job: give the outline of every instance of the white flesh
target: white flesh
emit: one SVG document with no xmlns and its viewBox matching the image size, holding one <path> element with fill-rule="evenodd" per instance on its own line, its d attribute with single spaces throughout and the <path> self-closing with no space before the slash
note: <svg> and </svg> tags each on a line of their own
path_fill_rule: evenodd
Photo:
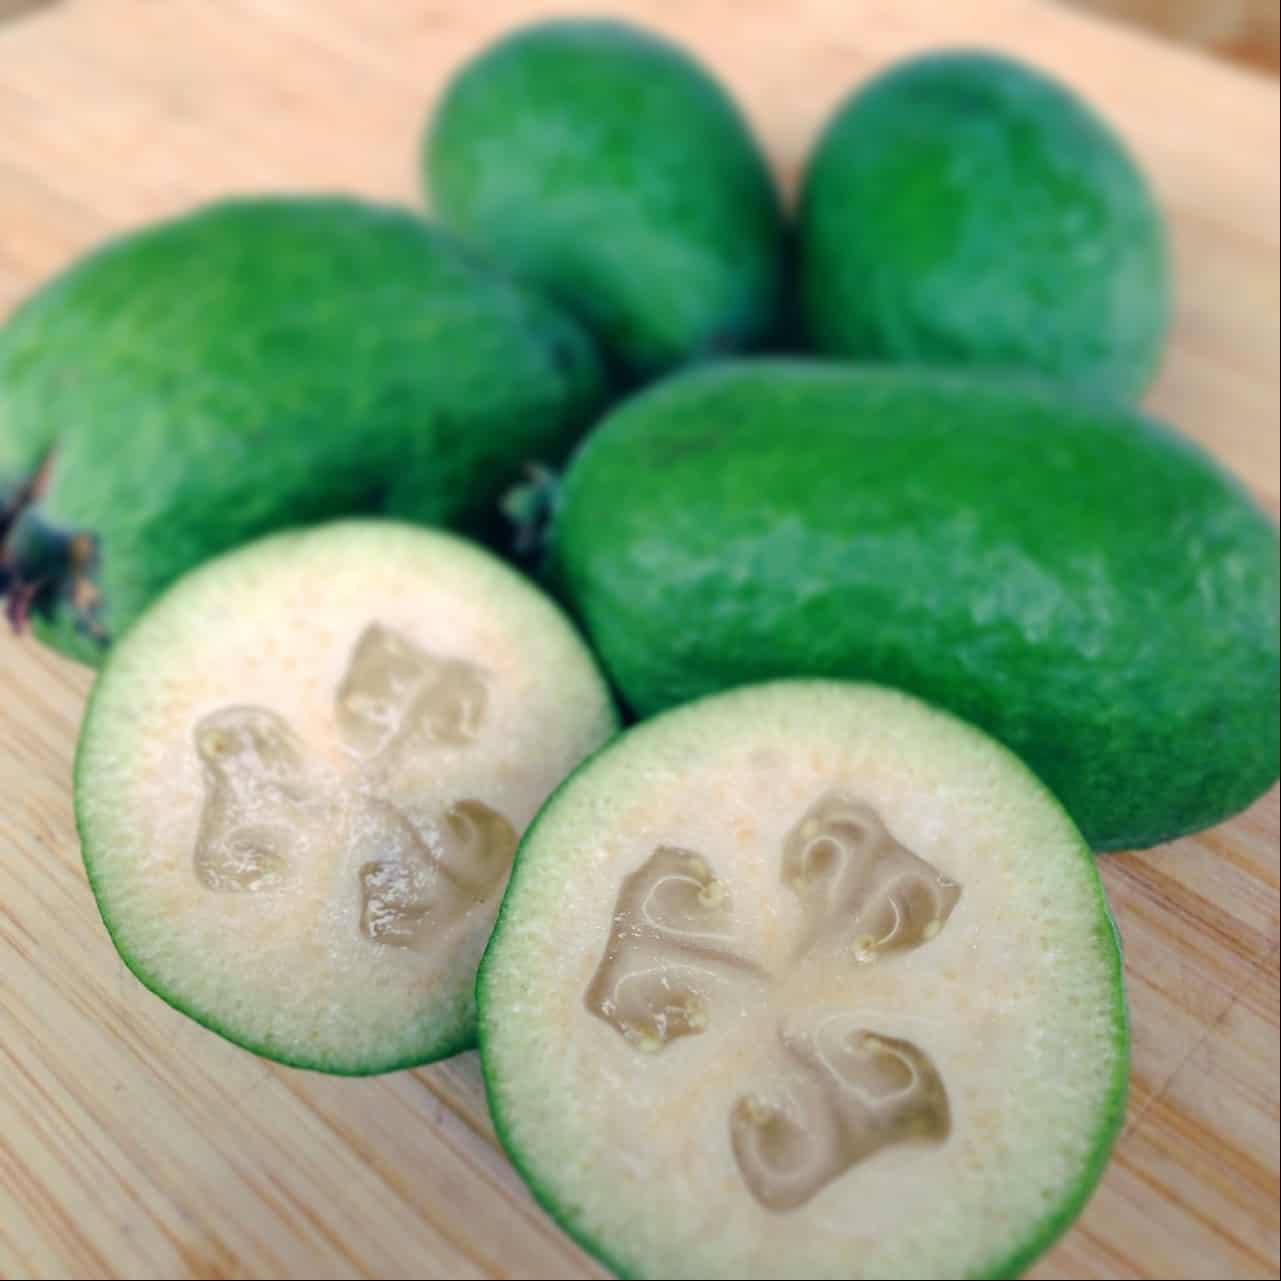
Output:
<svg viewBox="0 0 1281 1281">
<path fill-rule="evenodd" d="M 305 1065 L 346 1072 L 380 1070 L 465 1046 L 473 1030 L 472 979 L 503 888 L 514 842 L 551 789 L 615 727 L 607 692 L 586 649 L 548 600 L 495 558 L 455 537 L 387 522 L 347 522 L 271 538 L 220 559 L 182 580 L 118 645 L 96 689 L 77 762 L 77 807 L 86 861 L 107 924 L 126 961 L 148 985 L 197 1018 L 250 1048 Z"/>
<path fill-rule="evenodd" d="M 497 1125 L 543 1203 L 627 1275 L 657 1277 L 958 1277 L 976 1274 L 1047 1242 L 1084 1197 L 1113 1133 L 1123 1095 L 1126 1048 L 1117 948 L 1089 851 L 1056 802 L 1012 755 L 958 721 L 889 690 L 816 682 L 784 682 L 711 698 L 639 726 L 584 768 L 546 809 L 526 841 L 479 982 L 482 1057 Z M 825 814 L 865 806 L 874 856 L 851 870 L 851 846 L 809 845 L 819 889 L 838 888 L 825 908 L 785 866 L 784 850 L 821 837 Z M 868 921 L 913 885 L 919 910 L 902 950 L 876 948 Z M 780 1115 L 791 1129 L 792 1186 L 752 1151 Z M 872 1059 L 913 1086 L 891 1099 Z M 665 1037 L 645 1011 L 664 1006 Z"/>
</svg>

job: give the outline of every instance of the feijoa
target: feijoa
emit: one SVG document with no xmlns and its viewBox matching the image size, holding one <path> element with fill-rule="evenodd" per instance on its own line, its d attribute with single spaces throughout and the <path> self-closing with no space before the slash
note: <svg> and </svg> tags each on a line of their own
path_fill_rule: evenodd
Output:
<svg viewBox="0 0 1281 1281">
<path fill-rule="evenodd" d="M 1164 222 L 1148 182 L 1112 126 L 1068 87 L 1032 66 L 992 53 L 960 49 L 914 57 L 890 68 L 854 92 L 829 122 L 808 163 L 802 184 L 799 220 L 801 308 L 810 339 L 821 352 L 861 359 L 1007 370 L 1047 377 L 1099 398 L 1138 399 L 1159 361 L 1169 320 L 1171 280 Z"/>
<path fill-rule="evenodd" d="M 1276 529 L 1234 479 L 1178 434 L 1131 411 L 971 375 L 774 360 L 732 362 L 672 379 L 614 410 L 580 450 L 565 477 L 551 539 L 555 571 L 627 702 L 641 715 L 729 686 L 792 675 L 847 677 L 896 685 L 949 708 L 1013 748 L 1057 794 L 1096 850 L 1149 845 L 1216 823 L 1253 801 L 1278 773 L 1278 550 Z"/>
<path fill-rule="evenodd" d="M 473 974 L 504 886 L 519 835 L 554 785 L 615 728 L 611 702 L 591 657 L 562 615 L 541 593 L 491 555 L 454 536 L 392 522 L 342 522 L 270 537 L 211 561 L 178 581 L 115 647 L 95 686 L 76 757 L 75 801 L 84 859 L 104 921 L 122 958 L 148 988 L 210 1028 L 258 1053 L 300 1066 L 347 1074 L 373 1073 L 445 1056 L 473 1043 Z"/>
<path fill-rule="evenodd" d="M 985 1278 L 1014 1276 L 1071 1222 L 1099 1176 L 1123 1116 L 1128 1057 L 1125 1006 L 1118 944 L 1089 848 L 1051 794 L 1008 751 L 972 728 L 899 692 L 847 683 L 792 681 L 742 689 L 683 706 L 628 731 L 572 775 L 527 832 L 478 979 L 480 1048 L 491 1109 L 500 1138 L 542 1204 L 578 1240 L 626 1278 Z"/>
<path fill-rule="evenodd" d="M 783 225 L 780 204 L 766 163 L 739 110 L 719 83 L 689 54 L 655 33 L 615 20 L 564 18 L 521 27 L 479 53 L 449 83 L 424 136 L 423 164 L 430 205 L 445 224 L 548 290 L 589 324 L 630 380 L 644 379 L 695 359 L 760 343 L 774 326 L 782 276 Z"/>
<path fill-rule="evenodd" d="M 198 562 L 275 529 L 366 512 L 483 531 L 501 493 L 531 460 L 549 461 L 566 450 L 602 404 L 605 385 L 593 340 L 558 307 L 507 279 L 412 213 L 348 198 L 290 196 L 226 201 L 126 235 L 68 268 L 29 298 L 0 330 L 0 588 L 18 619 L 29 613 L 40 637 L 91 664 L 161 590 Z"/>
</svg>

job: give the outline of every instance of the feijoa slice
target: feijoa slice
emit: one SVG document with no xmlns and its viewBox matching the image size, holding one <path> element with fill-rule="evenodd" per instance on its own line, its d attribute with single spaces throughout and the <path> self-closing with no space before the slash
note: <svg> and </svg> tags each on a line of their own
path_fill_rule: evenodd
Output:
<svg viewBox="0 0 1281 1281">
<path fill-rule="evenodd" d="M 576 1238 L 624 1276 L 659 1278 L 950 1278 L 1013 1276 L 1071 1222 L 1099 1176 L 1122 1117 L 1128 1061 L 1126 1016 L 1117 939 L 1088 847 L 1052 795 L 1003 747 L 961 721 L 897 691 L 853 683 L 784 681 L 716 695 L 641 723 L 588 762 L 550 800 L 526 836 L 478 977 L 479 1037 L 490 1103 L 501 1139 L 542 1203 Z"/>
<path fill-rule="evenodd" d="M 393 522 L 349 521 L 273 536 L 217 559 L 181 579 L 115 647 L 98 682 L 83 726 L 76 767 L 76 806 L 85 862 L 106 925 L 124 961 L 151 990 L 210 1028 L 262 1055 L 325 1071 L 365 1074 L 437 1059 L 473 1043 L 473 975 L 505 883 L 519 835 L 553 787 L 616 727 L 610 699 L 590 655 L 557 609 L 518 574 L 461 538 Z"/>
</svg>

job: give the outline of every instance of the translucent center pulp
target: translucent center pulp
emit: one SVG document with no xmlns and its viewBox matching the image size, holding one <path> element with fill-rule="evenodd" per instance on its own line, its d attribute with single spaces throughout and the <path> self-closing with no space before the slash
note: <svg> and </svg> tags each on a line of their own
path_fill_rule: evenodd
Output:
<svg viewBox="0 0 1281 1281">
<path fill-rule="evenodd" d="M 789 831 L 779 855 L 782 886 L 800 899 L 803 925 L 784 971 L 772 974 L 744 957 L 735 932 L 732 889 L 697 852 L 663 845 L 621 884 L 605 952 L 583 998 L 589 1011 L 609 1024 L 641 1053 L 658 1053 L 683 1035 L 714 1034 L 716 997 L 727 985 L 748 984 L 766 993 L 760 1037 L 774 1039 L 776 1074 L 734 1100 L 728 1121 L 735 1160 L 750 1191 L 767 1209 L 782 1211 L 798 1207 L 851 1167 L 889 1144 L 911 1140 L 942 1141 L 951 1130 L 947 1092 L 937 1070 L 921 1048 L 863 1026 L 855 1011 L 839 1016 L 805 1012 L 803 993 L 789 979 L 818 948 L 856 975 L 859 966 L 893 962 L 895 956 L 927 945 L 947 923 L 962 889 L 896 840 L 872 807 L 842 792 L 828 792 Z"/>
<path fill-rule="evenodd" d="M 477 798 L 461 797 L 436 815 L 424 815 L 395 799 L 401 766 L 441 748 L 466 746 L 483 733 L 489 694 L 488 675 L 471 663 L 432 656 L 401 634 L 372 622 L 359 637 L 334 697 L 338 738 L 353 762 L 351 771 L 340 779 L 326 769 L 279 714 L 262 706 L 227 706 L 204 717 L 194 728 L 194 745 L 204 768 L 205 796 L 193 858 L 194 875 L 207 890 L 217 893 L 269 893 L 287 885 L 300 869 L 300 861 L 335 845 L 355 852 L 361 905 L 360 930 L 365 938 L 378 945 L 426 948 L 434 937 L 495 895 L 508 874 L 518 838 L 509 820 Z"/>
</svg>

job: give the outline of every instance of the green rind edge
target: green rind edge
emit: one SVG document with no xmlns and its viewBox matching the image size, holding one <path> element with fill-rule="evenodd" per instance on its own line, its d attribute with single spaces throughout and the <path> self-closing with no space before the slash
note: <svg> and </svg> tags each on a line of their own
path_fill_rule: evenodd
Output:
<svg viewBox="0 0 1281 1281">
<path fill-rule="evenodd" d="M 967 1274 L 967 1281 L 1015 1281 L 1031 1263 L 1050 1248 L 1075 1222 L 1096 1188 L 1107 1165 L 1126 1114 L 1130 1060 L 1129 1016 L 1125 992 L 1121 934 L 1112 915 L 1090 848 L 1057 798 L 1021 759 L 1000 742 L 940 706 L 895 689 L 895 694 L 928 707 L 992 745 L 1065 821 L 1078 838 L 1080 855 L 1089 869 L 1100 913 L 1099 942 L 1109 958 L 1114 993 L 1113 1024 L 1117 1054 L 1113 1076 L 1086 1164 L 1060 1202 L 1032 1232 L 1026 1244 L 994 1262 Z M 666 711 L 623 732 L 584 759 L 549 796 L 521 839 L 503 899 L 477 969 L 475 991 L 477 1045 L 486 1100 L 497 1139 L 537 1203 L 570 1238 L 623 1281 L 645 1281 L 641 1274 L 629 1270 L 624 1263 L 587 1233 L 579 1229 L 523 1159 L 517 1145 L 513 1143 L 494 1074 L 486 1052 L 488 1015 L 487 974 L 517 889 L 528 874 L 526 852 L 544 818 L 554 810 L 562 793 L 606 754 L 670 716 L 733 694 L 733 690 L 713 693 Z M 774 685 L 837 685 L 855 688 L 892 689 L 872 683 L 799 677 L 783 678 L 735 690 Z"/>
</svg>

